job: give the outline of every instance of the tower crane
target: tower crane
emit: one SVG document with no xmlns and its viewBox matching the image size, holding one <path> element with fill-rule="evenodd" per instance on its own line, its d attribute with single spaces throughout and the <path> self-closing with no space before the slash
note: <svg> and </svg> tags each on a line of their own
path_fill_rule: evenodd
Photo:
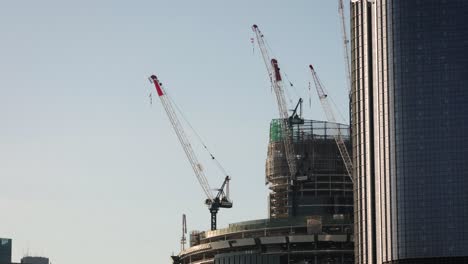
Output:
<svg viewBox="0 0 468 264">
<path fill-rule="evenodd" d="M 283 135 L 283 141 L 287 162 L 291 176 L 291 182 L 295 180 L 297 171 L 293 144 L 292 139 L 292 124 L 289 122 L 290 118 L 288 112 L 282 79 L 278 62 L 276 59 L 270 57 L 265 43 L 264 36 L 257 25 L 253 25 L 252 28 L 255 34 L 257 42 L 261 51 L 262 56 L 274 91 L 280 116 Z M 299 102 L 303 102 L 301 98 Z"/>
<path fill-rule="evenodd" d="M 149 79 L 155 86 L 156 91 L 167 114 L 178 138 L 180 142 L 200 185 L 207 197 L 205 203 L 208 207 L 211 214 L 211 230 L 216 230 L 217 226 L 217 214 L 220 208 L 232 208 L 233 204 L 229 197 L 229 185 L 230 177 L 226 175 L 222 184 L 218 191 L 217 195 L 213 196 L 210 186 L 202 168 L 202 167 L 197 158 L 178 118 L 171 101 L 164 91 L 162 84 L 154 74 Z M 212 159 L 215 160 L 214 156 L 210 153 Z M 224 191 L 225 187 L 227 191 Z"/>
<path fill-rule="evenodd" d="M 181 246 L 181 251 L 183 251 L 185 250 L 186 240 L 187 229 L 186 216 L 184 213 L 182 216 L 182 229 Z"/>
<path fill-rule="evenodd" d="M 329 102 L 327 97 L 328 97 L 324 87 L 312 65 L 309 65 L 318 96 L 320 100 L 323 109 L 329 122 L 336 123 L 335 115 Z M 342 136 L 340 128 L 337 131 L 334 137 L 340 153 L 342 157 L 346 170 L 352 182 L 353 182 L 352 173 L 352 161 L 350 157 Z"/>
<path fill-rule="evenodd" d="M 340 22 L 342 34 L 343 43 L 343 47 L 345 66 L 347 81 L 347 85 L 348 93 L 350 96 L 351 88 L 351 71 L 349 53 L 349 40 L 347 35 L 346 24 L 345 20 L 346 21 L 344 13 L 344 7 L 343 0 L 338 0 L 338 10 L 340 18 Z"/>
</svg>

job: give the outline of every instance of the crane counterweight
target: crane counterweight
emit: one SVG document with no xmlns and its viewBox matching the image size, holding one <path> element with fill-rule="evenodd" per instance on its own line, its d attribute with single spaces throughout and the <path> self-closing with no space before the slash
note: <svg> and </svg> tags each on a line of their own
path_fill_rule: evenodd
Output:
<svg viewBox="0 0 468 264">
<path fill-rule="evenodd" d="M 271 62 L 272 65 L 274 69 L 275 75 L 275 80 L 278 81 L 282 81 L 282 78 L 280 73 L 280 69 L 278 65 L 278 61 L 276 59 L 272 59 Z"/>
</svg>

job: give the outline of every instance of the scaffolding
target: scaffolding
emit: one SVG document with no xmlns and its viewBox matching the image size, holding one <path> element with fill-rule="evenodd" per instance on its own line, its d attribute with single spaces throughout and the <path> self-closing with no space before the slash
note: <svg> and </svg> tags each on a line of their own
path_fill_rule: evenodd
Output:
<svg viewBox="0 0 468 264">
<path fill-rule="evenodd" d="M 292 140 L 294 147 L 297 169 L 296 181 L 292 181 L 284 151 L 282 127 L 283 122 L 279 119 L 273 119 L 270 125 L 270 139 L 268 147 L 268 155 L 266 163 L 266 183 L 270 188 L 269 201 L 270 218 L 280 218 L 311 215 L 352 215 L 352 183 L 348 176 L 337 146 L 333 136 L 340 132 L 348 148 L 350 136 L 348 125 L 312 120 L 304 120 L 304 123 L 292 125 Z"/>
</svg>

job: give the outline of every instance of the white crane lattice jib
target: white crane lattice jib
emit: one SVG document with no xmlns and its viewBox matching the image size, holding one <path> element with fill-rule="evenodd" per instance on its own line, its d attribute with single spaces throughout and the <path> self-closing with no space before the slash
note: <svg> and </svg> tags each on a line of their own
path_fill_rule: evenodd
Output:
<svg viewBox="0 0 468 264">
<path fill-rule="evenodd" d="M 328 96 L 315 70 L 312 65 L 309 65 L 318 96 L 319 96 L 320 101 L 328 121 L 332 123 L 336 123 L 335 115 L 330 104 L 328 100 Z M 336 132 L 333 136 L 335 140 L 339 151 L 344 163 L 347 173 L 353 183 L 352 173 L 353 169 L 352 161 L 343 139 L 340 127 L 337 127 Z"/>
<path fill-rule="evenodd" d="M 202 188 L 208 199 L 212 201 L 214 198 L 211 191 L 208 181 L 197 158 L 187 137 L 172 105 L 171 102 L 165 93 L 161 83 L 159 81 L 155 75 L 151 75 L 151 79 L 155 86 L 156 91 L 169 118 L 175 132 L 191 165 L 192 168 Z"/>
<path fill-rule="evenodd" d="M 281 122 L 284 148 L 288 166 L 289 168 L 291 180 L 295 180 L 297 170 L 293 144 L 292 139 L 292 128 L 289 123 L 289 117 L 283 85 L 282 79 L 277 60 L 270 57 L 265 41 L 263 33 L 260 30 L 256 24 L 251 27 L 255 34 L 257 42 L 261 52 L 263 60 L 265 64 L 273 90 L 274 90 Z"/>
</svg>

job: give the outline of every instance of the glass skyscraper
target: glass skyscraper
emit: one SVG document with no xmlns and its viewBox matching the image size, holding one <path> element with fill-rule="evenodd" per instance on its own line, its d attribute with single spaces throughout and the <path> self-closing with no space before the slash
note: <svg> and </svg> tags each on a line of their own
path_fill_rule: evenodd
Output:
<svg viewBox="0 0 468 264">
<path fill-rule="evenodd" d="M 352 137 L 354 172 L 355 259 L 357 264 L 406 263 L 468 263 L 468 0 L 351 0 L 352 92 L 351 99 Z"/>
</svg>

